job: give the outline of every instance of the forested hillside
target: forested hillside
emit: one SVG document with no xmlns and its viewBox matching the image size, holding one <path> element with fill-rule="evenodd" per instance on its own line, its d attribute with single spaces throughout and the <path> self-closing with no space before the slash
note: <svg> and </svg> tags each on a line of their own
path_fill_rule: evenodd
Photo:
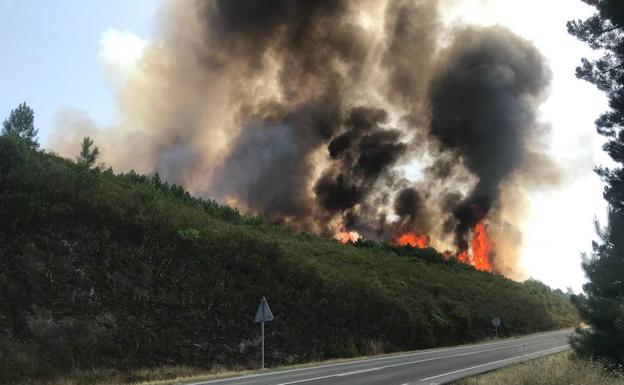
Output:
<svg viewBox="0 0 624 385">
<path fill-rule="evenodd" d="M 491 335 L 490 319 L 496 316 L 502 319 L 501 335 L 535 332 L 573 324 L 576 316 L 566 295 L 535 281 L 518 283 L 442 257 L 433 249 L 419 250 L 372 242 L 344 245 L 330 239 L 291 230 L 210 201 L 193 198 L 180 187 L 168 185 L 158 178 L 91 167 L 92 161 L 74 162 L 34 149 L 18 137 L 0 136 L 0 377 L 6 384 L 30 378 L 46 378 L 81 369 L 110 368 L 125 370 L 141 367 L 178 364 L 205 367 L 236 365 L 255 366 L 259 358 L 259 326 L 252 321 L 260 297 L 266 296 L 276 318 L 267 327 L 267 361 L 269 365 L 430 347 L 475 341 Z"/>
</svg>

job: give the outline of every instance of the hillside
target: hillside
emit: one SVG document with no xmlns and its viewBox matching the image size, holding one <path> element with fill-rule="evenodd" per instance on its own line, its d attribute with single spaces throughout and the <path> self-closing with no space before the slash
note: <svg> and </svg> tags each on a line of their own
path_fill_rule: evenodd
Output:
<svg viewBox="0 0 624 385">
<path fill-rule="evenodd" d="M 258 327 L 252 321 L 260 296 L 266 296 L 277 319 L 267 326 L 267 363 L 272 365 L 455 344 L 479 340 L 491 335 L 490 319 L 496 316 L 504 320 L 500 332 L 504 335 L 527 333 L 571 325 L 576 317 L 566 295 L 535 281 L 518 283 L 442 257 L 433 249 L 400 248 L 377 242 L 343 245 L 331 239 L 293 231 L 211 201 L 193 198 L 180 187 L 168 185 L 155 176 L 116 174 L 111 170 L 90 169 L 48 153 L 31 150 L 20 141 L 3 135 L 0 139 L 0 379 L 10 383 L 30 378 L 47 378 L 82 369 L 105 368 L 125 369 L 180 364 L 207 368 L 232 365 L 253 366 L 259 360 Z"/>
</svg>

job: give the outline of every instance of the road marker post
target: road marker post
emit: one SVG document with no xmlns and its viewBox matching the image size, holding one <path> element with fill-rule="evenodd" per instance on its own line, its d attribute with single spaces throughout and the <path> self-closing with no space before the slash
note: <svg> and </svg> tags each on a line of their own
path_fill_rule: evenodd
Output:
<svg viewBox="0 0 624 385">
<path fill-rule="evenodd" d="M 264 323 L 271 321 L 275 318 L 274 317 L 269 307 L 265 297 L 263 296 L 258 307 L 254 320 L 255 323 L 261 323 L 261 351 L 262 349 L 261 358 L 261 369 L 265 369 L 265 327 Z"/>
</svg>

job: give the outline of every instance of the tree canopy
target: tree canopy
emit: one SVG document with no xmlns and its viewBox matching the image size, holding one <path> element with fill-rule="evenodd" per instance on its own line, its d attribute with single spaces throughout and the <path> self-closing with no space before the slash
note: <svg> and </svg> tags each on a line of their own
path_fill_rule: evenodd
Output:
<svg viewBox="0 0 624 385">
<path fill-rule="evenodd" d="M 584 287 L 585 294 L 576 298 L 575 302 L 582 318 L 589 324 L 589 328 L 581 330 L 573 340 L 573 346 L 580 356 L 598 358 L 607 362 L 610 366 L 623 368 L 624 362 L 624 168 L 624 53 L 624 8 L 620 0 L 582 0 L 595 7 L 596 13 L 588 19 L 568 22 L 569 32 L 603 55 L 596 60 L 583 59 L 576 71 L 577 77 L 588 81 L 594 84 L 608 96 L 609 110 L 602 114 L 596 122 L 597 132 L 608 138 L 603 148 L 617 164 L 616 168 L 597 167 L 596 171 L 605 182 L 604 196 L 609 206 L 608 224 L 603 228 L 597 223 L 596 227 L 601 242 L 593 243 L 592 256 L 584 258 L 583 267 L 589 281 Z"/>
<path fill-rule="evenodd" d="M 34 110 L 24 102 L 19 104 L 17 108 L 11 111 L 9 117 L 3 121 L 3 127 L 2 131 L 3 135 L 14 135 L 22 139 L 31 147 L 38 148 L 39 146 L 37 139 L 38 130 L 34 126 Z"/>
<path fill-rule="evenodd" d="M 92 167 L 95 163 L 99 154 L 99 150 L 98 147 L 92 147 L 94 143 L 90 137 L 84 137 L 81 146 L 81 151 L 77 159 L 77 163 L 82 166 L 88 168 Z"/>
</svg>

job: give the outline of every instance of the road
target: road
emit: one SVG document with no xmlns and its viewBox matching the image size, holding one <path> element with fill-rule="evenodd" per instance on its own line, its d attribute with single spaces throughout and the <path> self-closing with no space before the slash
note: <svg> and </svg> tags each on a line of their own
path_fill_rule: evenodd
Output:
<svg viewBox="0 0 624 385">
<path fill-rule="evenodd" d="M 307 385 L 394 385 L 443 384 L 462 378 L 513 364 L 528 359 L 564 351 L 570 348 L 566 339 L 572 333 L 571 329 L 558 331 L 487 343 L 413 352 L 404 354 L 380 356 L 352 361 L 286 370 L 279 370 L 257 373 L 244 376 L 198 382 L 187 385 L 292 385 L 296 384 Z"/>
</svg>

